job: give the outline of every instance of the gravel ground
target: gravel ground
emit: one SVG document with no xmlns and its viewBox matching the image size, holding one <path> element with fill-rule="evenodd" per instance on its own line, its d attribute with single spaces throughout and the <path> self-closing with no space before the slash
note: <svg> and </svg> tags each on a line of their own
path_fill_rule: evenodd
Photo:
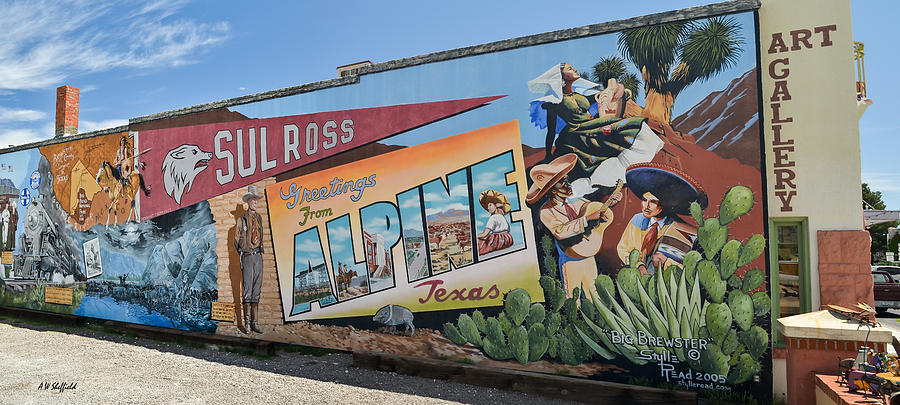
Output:
<svg viewBox="0 0 900 405">
<path fill-rule="evenodd" d="M 0 318 L 0 404 L 60 403 L 214 403 L 319 404 L 324 403 L 349 404 L 386 403 L 437 404 L 460 403 L 487 404 L 563 404 L 572 402 L 457 383 L 354 368 L 350 354 L 334 353 L 319 356 L 283 351 L 270 358 L 262 358 L 221 350 L 211 346 L 175 344 L 117 334 L 99 326 L 71 327 L 13 318 Z M 72 388 L 63 390 L 57 388 L 62 383 Z M 42 389 L 43 382 L 51 389 Z"/>
</svg>

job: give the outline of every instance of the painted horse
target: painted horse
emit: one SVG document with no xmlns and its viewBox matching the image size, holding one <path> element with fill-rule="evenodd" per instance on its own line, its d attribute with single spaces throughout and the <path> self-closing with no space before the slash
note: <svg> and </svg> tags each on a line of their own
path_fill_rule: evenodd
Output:
<svg viewBox="0 0 900 405">
<path fill-rule="evenodd" d="M 108 195 L 109 203 L 106 224 L 107 229 L 109 224 L 110 216 L 113 215 L 115 224 L 118 224 L 118 208 L 120 201 L 124 201 L 129 205 L 130 210 L 126 221 L 131 220 L 135 206 L 135 199 L 138 188 L 136 187 L 142 183 L 141 175 L 137 171 L 131 170 L 127 176 L 123 172 L 120 180 L 116 175 L 117 171 L 112 165 L 107 162 L 103 162 L 96 176 L 96 181 Z M 144 189 L 145 194 L 149 194 L 148 190 Z"/>
</svg>

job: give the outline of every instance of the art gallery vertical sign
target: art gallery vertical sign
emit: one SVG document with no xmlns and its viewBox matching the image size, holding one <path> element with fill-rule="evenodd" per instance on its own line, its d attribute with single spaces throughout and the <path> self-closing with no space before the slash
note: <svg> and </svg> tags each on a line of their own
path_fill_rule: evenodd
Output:
<svg viewBox="0 0 900 405">
<path fill-rule="evenodd" d="M 815 213 L 835 211 L 839 207 L 858 206 L 859 189 L 849 190 L 832 185 L 858 182 L 860 175 L 859 138 L 852 58 L 852 28 L 849 14 L 837 13 L 815 1 L 769 1 L 759 9 L 762 114 L 765 139 L 769 208 L 773 216 L 811 216 Z M 826 226 L 832 229 L 856 227 L 862 214 L 843 212 L 839 215 L 830 215 L 828 220 L 836 223 Z M 833 181 L 816 181 L 825 174 L 838 177 Z"/>
</svg>

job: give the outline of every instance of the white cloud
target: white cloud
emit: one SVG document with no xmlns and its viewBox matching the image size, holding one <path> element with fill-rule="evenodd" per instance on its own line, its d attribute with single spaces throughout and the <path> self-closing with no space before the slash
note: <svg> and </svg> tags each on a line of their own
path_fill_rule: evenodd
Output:
<svg viewBox="0 0 900 405">
<path fill-rule="evenodd" d="M 401 201 L 400 206 L 401 209 L 413 208 L 414 207 L 419 207 L 419 200 L 417 196 L 414 198 L 409 198 Z"/>
<path fill-rule="evenodd" d="M 468 189 L 468 185 L 466 184 L 461 184 L 454 187 L 450 190 L 450 195 L 455 197 L 462 196 L 467 196 L 469 191 Z"/>
<path fill-rule="evenodd" d="M 455 199 L 468 196 L 468 184 L 460 184 L 450 189 L 449 195 L 443 192 L 429 193 L 424 193 L 423 196 L 424 201 L 429 202 L 441 202 L 446 201 L 449 199 Z"/>
<path fill-rule="evenodd" d="M 44 132 L 33 129 L 14 129 L 10 130 L 0 130 L 0 148 L 2 148 L 44 140 L 52 138 L 54 135 L 53 131 Z"/>
<path fill-rule="evenodd" d="M 477 194 L 487 189 L 496 188 L 501 187 L 506 185 L 505 177 L 499 172 L 484 172 L 475 179 L 475 183 L 473 188 Z"/>
<path fill-rule="evenodd" d="M 339 226 L 334 227 L 328 227 L 328 233 L 329 239 L 332 244 L 336 243 L 340 244 L 350 239 L 352 235 L 347 227 Z"/>
<path fill-rule="evenodd" d="M 426 215 L 431 215 L 453 209 L 459 210 L 468 211 L 469 207 L 461 203 L 455 203 L 433 208 L 425 209 Z"/>
<path fill-rule="evenodd" d="M 364 230 L 377 233 L 383 232 L 386 228 L 386 222 L 383 216 L 379 216 L 373 219 L 364 225 Z"/>
<path fill-rule="evenodd" d="M 128 125 L 129 120 L 125 119 L 108 119 L 110 120 L 98 121 L 93 121 L 83 120 L 79 122 L 79 133 L 89 132 L 97 130 L 107 129 L 122 126 Z"/>
<path fill-rule="evenodd" d="M 441 194 L 435 193 L 423 193 L 423 198 L 425 202 L 439 202 L 444 201 L 448 198 L 446 196 Z"/>
<path fill-rule="evenodd" d="M 296 252 L 315 257 L 320 257 L 322 253 L 321 247 L 319 243 L 311 239 L 304 239 L 300 244 L 295 246 Z"/>
<path fill-rule="evenodd" d="M 11 109 L 0 106 L 0 123 L 4 122 L 23 121 L 34 121 L 43 119 L 46 117 L 46 113 L 40 111 L 23 109 Z"/>
<path fill-rule="evenodd" d="M 230 28 L 227 22 L 206 23 L 188 19 L 173 19 L 174 15 L 185 5 L 185 1 L 159 1 L 145 6 L 137 12 L 130 12 L 140 4 L 134 1 L 100 2 L 81 0 L 59 1 L 42 1 L 24 0 L 4 4 L 0 24 L 4 28 L 0 33 L 0 91 L 11 90 L 46 89 L 58 85 L 74 75 L 99 72 L 121 67 L 148 68 L 164 66 L 178 66 L 195 62 L 194 58 L 206 48 L 224 41 L 228 38 Z"/>
</svg>

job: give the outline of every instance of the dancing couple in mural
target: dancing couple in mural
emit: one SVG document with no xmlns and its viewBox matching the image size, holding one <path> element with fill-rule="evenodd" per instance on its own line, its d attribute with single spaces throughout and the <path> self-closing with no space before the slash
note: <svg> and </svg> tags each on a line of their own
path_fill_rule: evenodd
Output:
<svg viewBox="0 0 900 405">
<path fill-rule="evenodd" d="M 532 92 L 544 94 L 531 102 L 531 119 L 538 127 L 547 129 L 545 144 L 545 162 L 571 153 L 576 159 L 570 173 L 573 196 L 580 197 L 603 190 L 607 191 L 619 181 L 624 181 L 624 170 L 632 164 L 649 162 L 662 149 L 663 141 L 646 123 L 646 117 L 624 117 L 626 104 L 632 93 L 611 77 L 602 91 L 595 90 L 601 86 L 585 79 L 567 62 L 552 67 L 543 74 L 527 83 Z"/>
</svg>

